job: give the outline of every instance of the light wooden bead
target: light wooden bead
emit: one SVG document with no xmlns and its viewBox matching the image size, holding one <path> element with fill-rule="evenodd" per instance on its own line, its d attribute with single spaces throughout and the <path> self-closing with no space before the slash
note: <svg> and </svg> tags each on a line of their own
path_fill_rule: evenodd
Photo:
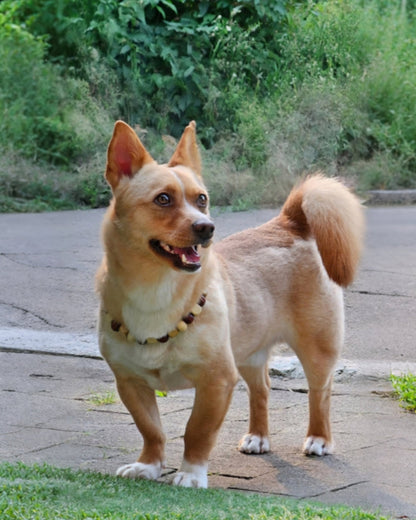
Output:
<svg viewBox="0 0 416 520">
<path fill-rule="evenodd" d="M 134 342 L 135 340 L 134 336 L 129 332 L 127 335 L 127 341 L 130 342 Z"/>
<path fill-rule="evenodd" d="M 177 324 L 177 330 L 181 332 L 182 332 L 186 331 L 188 327 L 186 323 L 182 320 Z"/>
<path fill-rule="evenodd" d="M 147 343 L 152 344 L 154 344 L 158 342 L 156 338 L 150 337 L 151 338 L 147 338 Z"/>
<path fill-rule="evenodd" d="M 202 308 L 199 304 L 195 304 L 193 308 L 191 309 L 191 313 L 197 316 L 202 313 Z"/>
<path fill-rule="evenodd" d="M 170 338 L 173 338 L 177 336 L 179 332 L 177 329 L 173 329 L 175 330 L 170 331 L 168 334 Z"/>
<path fill-rule="evenodd" d="M 120 329 L 120 333 L 121 332 L 125 335 L 127 336 L 128 332 L 129 332 L 125 325 L 123 323 L 120 327 L 119 331 Z"/>
</svg>

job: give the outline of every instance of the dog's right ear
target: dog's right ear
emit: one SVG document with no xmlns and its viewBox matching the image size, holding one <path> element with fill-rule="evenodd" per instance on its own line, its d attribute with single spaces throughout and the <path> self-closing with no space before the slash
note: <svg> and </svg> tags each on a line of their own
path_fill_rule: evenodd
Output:
<svg viewBox="0 0 416 520">
<path fill-rule="evenodd" d="M 109 144 L 107 152 L 107 161 L 105 177 L 114 192 L 120 181 L 124 177 L 132 178 L 144 165 L 154 161 L 143 145 L 133 129 L 127 124 L 122 121 L 117 121 L 115 124 L 112 138 Z"/>
</svg>

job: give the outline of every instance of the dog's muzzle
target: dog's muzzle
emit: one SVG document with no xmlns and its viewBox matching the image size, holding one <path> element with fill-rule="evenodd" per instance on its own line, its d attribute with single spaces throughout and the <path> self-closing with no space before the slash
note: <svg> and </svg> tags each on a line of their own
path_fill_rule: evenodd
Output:
<svg viewBox="0 0 416 520">
<path fill-rule="evenodd" d="M 204 246 L 204 245 L 208 245 L 213 236 L 215 230 L 215 226 L 213 222 L 207 218 L 199 219 L 195 221 L 192 225 L 192 229 L 196 239 L 198 244 L 199 243 Z"/>
</svg>

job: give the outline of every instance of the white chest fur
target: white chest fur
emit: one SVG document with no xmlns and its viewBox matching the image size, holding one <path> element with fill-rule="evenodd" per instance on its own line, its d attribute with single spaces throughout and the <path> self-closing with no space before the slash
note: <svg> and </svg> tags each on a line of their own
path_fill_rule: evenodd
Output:
<svg viewBox="0 0 416 520">
<path fill-rule="evenodd" d="M 167 277 L 160 283 L 150 287 L 139 286 L 128 294 L 122 307 L 122 314 L 123 322 L 134 337 L 143 342 L 150 337 L 160 337 L 165 335 L 174 328 L 176 324 L 181 317 L 182 307 L 182 299 L 175 297 L 178 293 L 178 281 L 173 277 Z"/>
<path fill-rule="evenodd" d="M 126 375 L 130 374 L 144 379 L 152 388 L 160 390 L 169 390 L 189 388 L 194 385 L 184 376 L 182 369 L 185 364 L 191 362 L 197 362 L 198 356 L 195 344 L 188 339 L 189 333 L 184 337 L 171 339 L 166 343 L 158 343 L 142 345 L 136 342 L 128 342 L 122 333 L 113 331 L 111 327 L 111 322 L 106 314 L 101 312 L 99 328 L 99 341 L 101 354 L 112 367 L 116 367 Z"/>
</svg>

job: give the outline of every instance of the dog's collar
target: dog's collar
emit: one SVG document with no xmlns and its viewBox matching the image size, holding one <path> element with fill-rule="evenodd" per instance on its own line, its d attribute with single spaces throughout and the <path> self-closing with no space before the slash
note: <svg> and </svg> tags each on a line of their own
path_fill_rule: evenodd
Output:
<svg viewBox="0 0 416 520">
<path fill-rule="evenodd" d="M 170 339 L 175 337 L 181 332 L 186 331 L 188 327 L 202 311 L 202 309 L 206 302 L 207 293 L 203 293 L 200 298 L 197 304 L 194 305 L 189 313 L 180 320 L 174 329 L 163 336 L 158 338 L 150 337 L 142 342 L 133 336 L 124 324 L 113 319 L 110 316 L 107 312 L 105 313 L 109 320 L 111 328 L 114 332 L 118 332 L 124 335 L 129 342 L 133 343 L 137 343 L 141 345 L 160 343 L 166 343 Z"/>
</svg>

